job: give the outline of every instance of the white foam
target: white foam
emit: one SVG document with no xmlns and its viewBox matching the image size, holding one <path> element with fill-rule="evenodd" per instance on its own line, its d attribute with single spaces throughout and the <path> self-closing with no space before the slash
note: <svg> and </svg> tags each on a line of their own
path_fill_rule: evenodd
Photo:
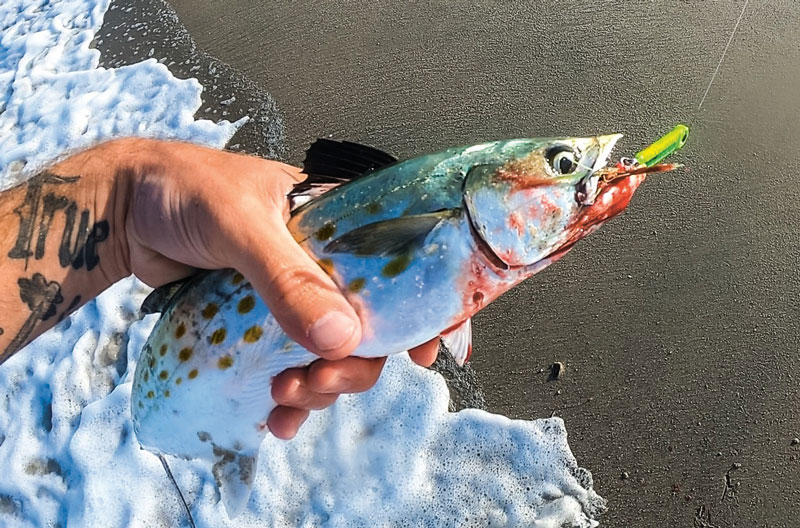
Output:
<svg viewBox="0 0 800 528">
<path fill-rule="evenodd" d="M 432 526 L 593 526 L 593 513 L 603 502 L 591 488 L 590 476 L 578 468 L 566 442 L 562 420 L 514 421 L 480 411 L 447 412 L 448 394 L 441 376 L 416 366 L 404 355 L 391 358 L 377 387 L 364 395 L 343 396 L 333 408 L 313 414 L 296 439 L 287 443 L 269 437 L 262 446 L 254 494 L 242 517 L 228 521 L 209 472 L 194 461 L 169 460 L 199 526 L 370 526 L 393 525 Z M 132 278 L 120 282 L 0 367 L 0 526 L 88 526 L 121 527 L 186 525 L 183 509 L 156 456 L 139 449 L 132 432 L 129 408 L 130 381 L 139 351 L 153 325 L 153 317 L 135 322 L 136 310 L 149 289 Z M 197 121 L 192 117 L 200 104 L 200 86 L 195 80 L 179 81 L 154 60 L 116 69 L 98 69 L 98 53 L 87 47 L 108 6 L 108 0 L 3 0 L 0 10 L 0 173 L 0 188 L 7 187 L 63 153 L 113 137 L 132 134 L 186 139 L 220 147 L 229 139 L 238 124 Z"/>
<path fill-rule="evenodd" d="M 1 48 L 4 55 L 0 60 L 0 172 L 3 186 L 7 187 L 34 173 L 55 158 L 111 138 L 132 135 L 186 140 L 221 147 L 228 141 L 240 123 L 195 120 L 193 116 L 200 105 L 202 88 L 196 79 L 177 80 L 167 68 L 153 59 L 129 66 L 113 69 L 98 68 L 100 53 L 88 47 L 108 6 L 108 0 L 63 0 L 44 3 L 30 0 L 3 0 L 0 10 Z"/>
</svg>

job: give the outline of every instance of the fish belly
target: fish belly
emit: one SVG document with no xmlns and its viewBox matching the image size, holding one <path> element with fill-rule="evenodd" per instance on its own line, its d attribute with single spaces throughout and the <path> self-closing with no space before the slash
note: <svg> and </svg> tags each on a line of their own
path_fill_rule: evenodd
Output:
<svg viewBox="0 0 800 528">
<path fill-rule="evenodd" d="M 220 270 L 206 274 L 184 291 L 163 314 L 147 341 L 137 365 L 132 392 L 132 414 L 137 438 L 144 447 L 152 451 L 190 458 L 214 459 L 220 448 L 237 451 L 257 450 L 266 432 L 266 420 L 275 404 L 271 396 L 271 383 L 274 376 L 288 368 L 304 366 L 319 358 L 288 338 L 247 280 L 234 270 Z M 334 277 L 360 314 L 364 338 L 354 354 L 363 357 L 380 357 L 404 351 L 435 337 L 452 323 L 463 310 L 463 294 L 455 284 L 474 248 L 463 237 L 466 226 L 456 224 L 444 226 L 431 236 L 429 242 L 402 269 L 392 268 L 393 274 L 383 272 L 392 259 L 331 255 Z M 347 286 L 354 283 L 361 285 L 357 292 Z"/>
</svg>

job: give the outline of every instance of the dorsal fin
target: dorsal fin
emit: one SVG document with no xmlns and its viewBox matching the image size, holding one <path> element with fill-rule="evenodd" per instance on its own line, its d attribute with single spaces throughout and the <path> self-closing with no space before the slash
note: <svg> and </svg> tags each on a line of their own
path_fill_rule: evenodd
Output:
<svg viewBox="0 0 800 528">
<path fill-rule="evenodd" d="M 339 141 L 321 138 L 316 140 L 306 151 L 306 157 L 303 164 L 303 172 L 308 175 L 307 179 L 295 186 L 288 195 L 293 207 L 320 195 L 334 187 L 358 178 L 374 170 L 396 163 L 398 159 L 393 156 L 375 148 L 347 141 Z"/>
</svg>

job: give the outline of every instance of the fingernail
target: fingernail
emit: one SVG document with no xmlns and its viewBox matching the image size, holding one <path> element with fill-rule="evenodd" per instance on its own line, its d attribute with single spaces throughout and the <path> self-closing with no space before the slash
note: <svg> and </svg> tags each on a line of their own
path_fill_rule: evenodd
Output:
<svg viewBox="0 0 800 528">
<path fill-rule="evenodd" d="M 340 312 L 328 312 L 314 323 L 309 330 L 309 337 L 317 349 L 321 351 L 333 350 L 346 344 L 353 336 L 355 329 L 355 324 L 352 318 Z"/>
</svg>

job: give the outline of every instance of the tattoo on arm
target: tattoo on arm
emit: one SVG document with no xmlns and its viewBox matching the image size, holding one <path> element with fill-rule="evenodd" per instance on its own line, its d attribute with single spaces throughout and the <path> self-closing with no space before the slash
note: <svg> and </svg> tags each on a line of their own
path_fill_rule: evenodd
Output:
<svg viewBox="0 0 800 528">
<path fill-rule="evenodd" d="M 29 307 L 31 313 L 17 334 L 0 356 L 0 363 L 24 346 L 32 334 L 37 323 L 48 319 L 56 314 L 56 305 L 63 302 L 63 297 L 61 293 L 61 285 L 55 281 L 48 281 L 41 273 L 36 273 L 30 278 L 19 278 L 18 283 L 21 300 Z"/>
<path fill-rule="evenodd" d="M 20 218 L 19 233 L 15 245 L 8 254 L 9 258 L 25 260 L 25 269 L 27 269 L 29 258 L 34 255 L 31 249 L 36 227 L 36 219 L 40 218 L 36 252 L 35 258 L 40 259 L 44 256 L 44 243 L 57 206 L 55 194 L 49 193 L 43 205 L 41 197 L 43 185 L 62 185 L 76 182 L 80 177 L 60 177 L 47 172 L 45 172 L 27 181 L 26 193 L 23 203 L 13 210 Z M 40 205 L 44 206 L 40 217 Z M 67 197 L 61 197 L 64 201 Z"/>
<path fill-rule="evenodd" d="M 70 303 L 58 318 L 57 323 L 59 323 L 65 319 L 80 303 L 82 299 L 82 295 L 76 295 Z"/>
<path fill-rule="evenodd" d="M 108 238 L 109 230 L 109 225 L 107 221 L 96 222 L 89 230 L 89 218 L 90 214 L 88 210 L 82 210 L 79 227 L 73 243 L 73 234 L 78 207 L 73 201 L 66 210 L 66 223 L 59 249 L 59 261 L 62 267 L 71 267 L 78 269 L 86 265 L 87 270 L 91 270 L 100 262 L 95 246 Z"/>
<path fill-rule="evenodd" d="M 90 271 L 98 265 L 99 261 L 96 245 L 108 238 L 110 229 L 108 221 L 102 220 L 90 226 L 90 210 L 82 209 L 78 220 L 78 204 L 68 197 L 49 192 L 42 197 L 44 185 L 65 185 L 78 181 L 79 177 L 61 177 L 45 171 L 28 182 L 24 201 L 14 211 L 20 218 L 19 232 L 15 245 L 8 254 L 9 259 L 25 259 L 25 269 L 27 269 L 30 257 L 40 261 L 44 256 L 46 240 L 57 211 L 64 209 L 65 223 L 58 252 L 59 262 L 62 267 L 85 268 Z M 36 242 L 35 249 L 31 250 L 35 237 Z"/>
<path fill-rule="evenodd" d="M 91 209 L 81 207 L 73 198 L 62 194 L 65 187 L 78 181 L 80 176 L 62 177 L 46 171 L 27 181 L 24 199 L 13 211 L 19 218 L 19 228 L 15 243 L 7 255 L 10 259 L 24 260 L 24 268 L 27 272 L 31 259 L 38 261 L 46 257 L 47 239 L 58 215 L 63 215 L 64 225 L 58 249 L 58 263 L 63 268 L 93 270 L 100 262 L 97 245 L 109 238 L 110 228 L 108 220 L 93 221 Z M 0 364 L 27 343 L 39 322 L 47 320 L 57 315 L 57 306 L 64 302 L 60 282 L 47 280 L 42 273 L 34 273 L 29 277 L 22 277 L 17 280 L 20 298 L 30 310 L 30 314 L 5 350 L 0 350 Z M 59 316 L 59 322 L 81 303 L 81 296 L 77 294 Z M 0 336 L 5 333 L 0 327 Z"/>
</svg>

